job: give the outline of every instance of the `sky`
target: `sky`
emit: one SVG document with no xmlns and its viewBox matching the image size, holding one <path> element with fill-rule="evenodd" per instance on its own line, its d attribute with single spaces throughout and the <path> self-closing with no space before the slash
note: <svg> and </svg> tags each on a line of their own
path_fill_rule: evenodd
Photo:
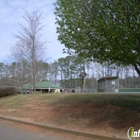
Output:
<svg viewBox="0 0 140 140">
<path fill-rule="evenodd" d="M 55 8 L 53 4 L 56 0 L 0 0 L 0 62 L 9 62 L 10 60 L 9 56 L 11 47 L 14 46 L 17 41 L 17 40 L 14 36 L 20 29 L 18 23 L 22 23 L 23 25 L 26 23 L 22 16 L 24 15 L 24 9 L 26 8 L 29 13 L 33 13 L 31 12 L 36 11 L 39 13 L 43 12 L 43 18 L 42 23 L 46 25 L 47 25 L 44 29 L 42 33 L 43 35 L 44 33 L 43 40 L 49 43 L 46 44 L 47 49 L 46 58 L 48 58 L 47 61 L 52 62 L 56 60 L 61 57 L 65 57 L 67 55 L 62 53 L 62 51 L 64 47 L 57 39 L 58 34 L 56 33 L 56 29 L 57 25 L 55 23 L 55 16 L 54 14 Z"/>
</svg>

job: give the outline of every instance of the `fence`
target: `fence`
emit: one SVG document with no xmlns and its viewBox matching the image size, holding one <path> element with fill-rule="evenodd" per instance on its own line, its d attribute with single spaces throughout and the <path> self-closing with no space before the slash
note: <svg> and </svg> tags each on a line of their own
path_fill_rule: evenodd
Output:
<svg viewBox="0 0 140 140">
<path fill-rule="evenodd" d="M 124 79 L 115 77 L 103 77 L 105 78 L 100 78 L 102 79 L 98 80 L 98 91 L 101 92 L 140 92 L 140 77 L 128 77 Z"/>
<path fill-rule="evenodd" d="M 140 77 L 130 77 L 123 79 L 119 79 L 119 87 L 122 88 L 140 88 Z"/>
</svg>

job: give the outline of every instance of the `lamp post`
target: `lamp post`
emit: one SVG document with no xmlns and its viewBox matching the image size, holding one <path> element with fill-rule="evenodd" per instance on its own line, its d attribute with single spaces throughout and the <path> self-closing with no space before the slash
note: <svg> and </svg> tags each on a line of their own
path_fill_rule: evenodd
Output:
<svg viewBox="0 0 140 140">
<path fill-rule="evenodd" d="M 78 76 L 80 76 L 82 81 L 81 91 L 82 93 L 85 89 L 85 78 L 87 75 L 87 73 L 83 72 Z"/>
</svg>

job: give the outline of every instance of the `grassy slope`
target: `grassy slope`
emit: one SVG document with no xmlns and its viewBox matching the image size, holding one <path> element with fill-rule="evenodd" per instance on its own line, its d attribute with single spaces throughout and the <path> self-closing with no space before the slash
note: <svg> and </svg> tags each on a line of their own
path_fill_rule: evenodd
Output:
<svg viewBox="0 0 140 140">
<path fill-rule="evenodd" d="M 3 107 L 7 107 L 11 108 L 23 106 L 29 102 L 30 102 L 30 100 L 38 99 L 38 103 L 45 102 L 46 100 L 49 101 L 50 105 L 51 104 L 57 105 L 55 104 L 64 105 L 73 105 L 90 104 L 94 104 L 108 106 L 106 105 L 111 105 L 120 107 L 124 109 L 135 110 L 140 111 L 140 95 L 136 94 L 70 94 L 62 93 L 60 94 L 37 94 L 23 95 L 19 95 L 7 97 L 0 98 L 0 106 Z"/>
<path fill-rule="evenodd" d="M 12 96 L 8 97 L 0 98 L 0 107 L 1 115 L 7 115 L 21 117 L 25 118 L 25 117 L 33 119 L 35 121 L 41 121 L 44 123 L 50 122 L 56 125 L 65 125 L 72 128 L 80 128 L 87 131 L 91 132 L 95 131 L 95 128 L 101 131 L 104 130 L 111 132 L 115 134 L 121 132 L 125 135 L 129 127 L 133 126 L 134 127 L 139 127 L 140 111 L 140 95 L 136 94 L 104 94 L 106 93 L 98 94 L 70 94 L 64 93 L 58 94 L 38 94 L 20 95 Z M 2 110 L 9 110 L 11 109 L 12 111 L 8 113 L 8 111 L 3 113 Z"/>
<path fill-rule="evenodd" d="M 111 105 L 120 107 L 124 109 L 136 110 L 140 110 L 140 95 L 132 94 L 73 94 L 65 96 L 64 97 L 60 99 L 55 103 L 64 104 L 92 104 L 105 105 L 103 106 Z"/>
</svg>

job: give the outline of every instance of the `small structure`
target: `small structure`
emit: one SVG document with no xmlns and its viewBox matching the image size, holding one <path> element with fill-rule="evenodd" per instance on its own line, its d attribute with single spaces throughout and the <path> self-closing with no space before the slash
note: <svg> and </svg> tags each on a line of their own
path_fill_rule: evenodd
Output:
<svg viewBox="0 0 140 140">
<path fill-rule="evenodd" d="M 56 93 L 61 93 L 59 92 L 63 89 L 61 87 L 54 84 L 48 81 L 37 81 L 35 84 L 35 91 L 46 93 L 51 93 L 55 92 Z M 27 90 L 33 90 L 30 84 L 31 83 L 28 83 L 23 85 L 23 89 L 25 90 L 29 89 Z"/>
<path fill-rule="evenodd" d="M 81 87 L 81 91 L 82 93 L 85 89 L 85 78 L 87 75 L 87 73 L 86 72 L 82 72 L 79 76 L 81 77 L 82 83 Z"/>
<path fill-rule="evenodd" d="M 60 89 L 56 89 L 55 88 L 54 93 L 60 93 Z"/>
<path fill-rule="evenodd" d="M 98 92 L 118 92 L 119 86 L 119 78 L 115 76 L 116 77 L 105 77 L 98 80 Z"/>
</svg>

